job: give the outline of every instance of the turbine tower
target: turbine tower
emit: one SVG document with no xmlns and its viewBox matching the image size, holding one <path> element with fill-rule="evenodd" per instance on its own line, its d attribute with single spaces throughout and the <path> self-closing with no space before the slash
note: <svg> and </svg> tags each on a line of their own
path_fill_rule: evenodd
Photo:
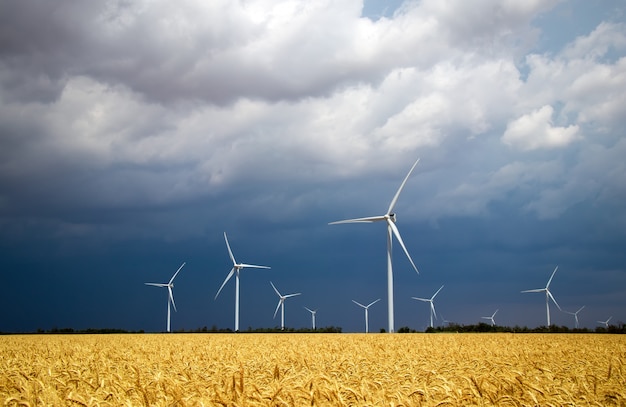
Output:
<svg viewBox="0 0 626 407">
<path fill-rule="evenodd" d="M 167 332 L 170 332 L 170 318 L 171 314 L 170 307 L 170 302 L 173 307 L 175 311 L 177 311 L 174 300 L 173 295 L 173 289 L 174 285 L 173 282 L 175 278 L 185 264 L 185 261 L 178 269 L 169 281 L 168 283 L 143 283 L 147 285 L 159 287 L 167 287 L 168 291 L 167 312 Z"/>
<path fill-rule="evenodd" d="M 608 329 L 609 325 L 609 321 L 613 318 L 612 317 L 611 315 L 606 321 L 596 321 L 600 324 L 604 324 L 607 329 Z"/>
<path fill-rule="evenodd" d="M 240 271 L 245 268 L 270 269 L 271 268 L 267 266 L 263 266 L 241 263 L 237 263 L 235 259 L 229 244 L 227 237 L 226 232 L 224 232 L 224 236 L 228 251 L 231 259 L 233 263 L 233 267 L 228 274 L 225 279 L 223 283 L 219 289 L 214 299 L 215 301 L 225 285 L 234 274 L 235 276 L 235 332 L 239 332 L 239 299 L 240 285 L 239 281 Z"/>
<path fill-rule="evenodd" d="M 575 328 L 579 328 L 579 323 L 578 316 L 577 316 L 580 311 L 586 307 L 584 306 L 583 306 L 576 311 L 577 312 L 573 312 L 563 311 L 566 313 L 574 316 L 575 318 Z"/>
<path fill-rule="evenodd" d="M 388 303 L 388 329 L 390 333 L 394 333 L 394 310 L 393 287 L 392 245 L 392 235 L 396 237 L 411 264 L 417 273 L 419 273 L 403 241 L 396 225 L 396 215 L 393 211 L 399 196 L 412 172 L 420 160 L 419 158 L 411 168 L 407 175 L 404 179 L 392 200 L 386 214 L 379 216 L 351 219 L 333 222 L 328 224 L 359 223 L 369 223 L 381 221 L 385 221 L 387 225 L 387 281 Z"/>
<path fill-rule="evenodd" d="M 557 265 L 547 283 L 545 288 L 527 290 L 521 291 L 522 293 L 539 292 L 546 292 L 546 304 L 547 320 L 548 328 L 550 325 L 550 315 L 549 300 L 551 299 L 560 311 L 561 308 L 552 295 L 549 289 L 550 284 L 555 274 L 558 269 Z"/>
<path fill-rule="evenodd" d="M 430 304 L 430 327 L 433 328 L 433 315 L 436 319 L 436 314 L 434 304 L 434 300 L 435 296 L 439 293 L 444 286 L 442 285 L 435 293 L 430 299 L 421 298 L 417 297 L 412 297 L 413 299 L 425 302 L 429 302 Z"/>
<path fill-rule="evenodd" d="M 312 310 L 306 307 L 304 307 L 305 309 L 311 313 L 312 319 L 312 330 L 316 331 L 316 314 L 317 310 Z"/>
<path fill-rule="evenodd" d="M 366 306 L 354 300 L 352 300 L 354 303 L 363 308 L 364 308 L 365 312 L 365 333 L 367 333 L 369 332 L 368 323 L 368 311 L 369 307 L 376 303 L 376 302 L 380 301 L 380 298 L 379 298 Z"/>
<path fill-rule="evenodd" d="M 491 321 L 491 325 L 494 326 L 495 326 L 495 322 L 494 318 L 499 309 L 498 309 L 489 317 L 490 316 L 484 317 L 480 317 L 483 319 L 487 319 Z"/>
<path fill-rule="evenodd" d="M 274 319 L 275 318 L 279 308 L 281 309 L 281 330 L 284 330 L 284 305 L 285 299 L 296 296 L 301 295 L 301 293 L 290 294 L 286 295 L 282 295 L 273 284 L 270 280 L 270 283 L 272 286 L 274 290 L 279 297 L 279 301 L 276 308 L 274 315 Z"/>
</svg>

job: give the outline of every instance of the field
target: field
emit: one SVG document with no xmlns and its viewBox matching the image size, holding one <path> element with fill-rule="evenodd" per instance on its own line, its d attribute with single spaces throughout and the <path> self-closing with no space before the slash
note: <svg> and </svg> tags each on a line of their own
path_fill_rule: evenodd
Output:
<svg viewBox="0 0 626 407">
<path fill-rule="evenodd" d="M 307 406 L 322 405 L 379 406 L 438 406 L 495 405 L 503 406 L 626 405 L 626 336 L 590 334 L 232 334 L 123 334 L 119 335 L 18 335 L 0 336 L 0 401 L 9 406 L 143 406 Z"/>
</svg>

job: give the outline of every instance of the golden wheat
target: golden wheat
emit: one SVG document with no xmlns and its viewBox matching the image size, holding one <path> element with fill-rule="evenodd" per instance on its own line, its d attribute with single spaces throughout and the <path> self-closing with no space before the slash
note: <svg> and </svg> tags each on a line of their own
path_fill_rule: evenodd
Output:
<svg viewBox="0 0 626 407">
<path fill-rule="evenodd" d="M 0 337 L 0 398 L 7 406 L 220 406 L 310 406 L 321 405 L 372 406 L 437 406 L 496 405 L 503 406 L 626 405 L 626 337 L 617 335 L 549 334 L 203 334 L 127 334 L 123 335 L 21 335 Z"/>
</svg>

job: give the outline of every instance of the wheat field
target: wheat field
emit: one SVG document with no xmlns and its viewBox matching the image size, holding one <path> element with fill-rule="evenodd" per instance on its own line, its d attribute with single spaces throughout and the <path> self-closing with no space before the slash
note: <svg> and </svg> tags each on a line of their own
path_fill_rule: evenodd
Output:
<svg viewBox="0 0 626 407">
<path fill-rule="evenodd" d="M 576 334 L 291 334 L 172 334 L 60 335 L 0 335 L 0 400 L 8 406 L 340 406 L 459 406 L 463 405 L 536 406 L 626 405 L 626 337 L 619 335 Z"/>
</svg>

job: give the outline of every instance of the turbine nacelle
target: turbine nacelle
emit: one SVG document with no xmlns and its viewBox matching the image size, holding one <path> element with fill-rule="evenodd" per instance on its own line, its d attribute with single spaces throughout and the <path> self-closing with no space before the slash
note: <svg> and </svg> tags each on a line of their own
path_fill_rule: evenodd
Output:
<svg viewBox="0 0 626 407">
<path fill-rule="evenodd" d="M 385 218 L 386 218 L 392 221 L 392 222 L 396 223 L 396 214 L 394 213 L 390 213 L 385 216 Z"/>
</svg>

